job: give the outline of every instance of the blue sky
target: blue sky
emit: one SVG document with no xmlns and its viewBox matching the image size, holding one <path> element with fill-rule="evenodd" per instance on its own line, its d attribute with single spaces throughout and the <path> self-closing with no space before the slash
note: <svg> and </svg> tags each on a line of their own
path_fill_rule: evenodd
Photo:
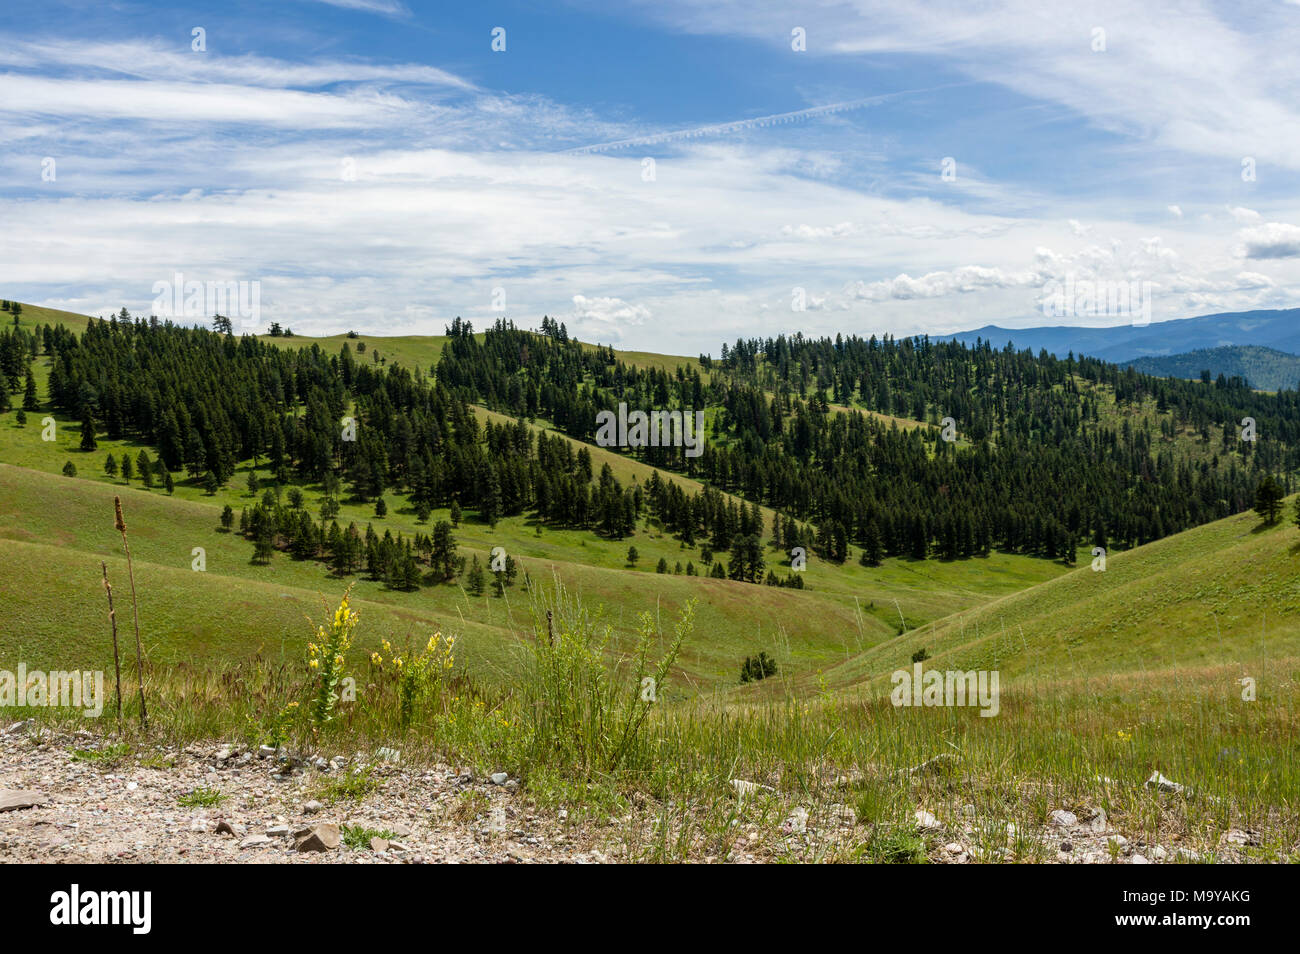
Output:
<svg viewBox="0 0 1300 954">
<path fill-rule="evenodd" d="M 483 324 L 503 315 L 529 327 L 550 313 L 586 339 L 678 353 L 715 352 L 723 340 L 788 331 L 904 334 L 1042 323 L 1045 292 L 1063 282 L 1144 283 L 1156 320 L 1220 311 L 1300 305 L 1300 70 L 1300 4 L 1100 3 L 930 3 L 534 3 L 428 4 L 403 0 L 287 0 L 273 4 L 50 2 L 0 12 L 0 295 L 91 313 L 153 311 L 159 282 L 258 282 L 261 326 L 275 319 L 302 332 L 437 333 L 457 314 Z M 1127 317 L 1083 312 L 1051 323 L 1109 324 Z M 496 27 L 505 29 L 505 50 L 491 49 Z"/>
</svg>

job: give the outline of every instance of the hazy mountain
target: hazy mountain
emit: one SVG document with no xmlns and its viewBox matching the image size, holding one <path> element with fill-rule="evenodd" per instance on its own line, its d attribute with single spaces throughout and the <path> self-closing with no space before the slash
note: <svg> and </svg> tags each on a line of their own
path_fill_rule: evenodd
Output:
<svg viewBox="0 0 1300 954">
<path fill-rule="evenodd" d="M 1248 345 L 1259 346 L 1294 355 L 1300 354 L 1300 308 L 1217 314 L 1152 323 L 1142 328 L 1128 324 L 1106 327 L 1053 326 L 1021 329 L 1009 329 L 991 325 L 945 337 L 970 344 L 981 338 L 1000 348 L 1010 341 L 1018 348 L 1044 349 L 1058 356 L 1064 356 L 1071 351 L 1118 363 L 1140 358 L 1183 354 L 1189 351 Z"/>
<path fill-rule="evenodd" d="M 1208 370 L 1215 379 L 1221 374 L 1229 378 L 1236 376 L 1243 378 L 1256 388 L 1273 391 L 1296 388 L 1300 382 L 1300 356 L 1261 346 L 1244 345 L 1198 350 L 1182 354 L 1159 357 L 1138 358 L 1125 363 L 1144 373 L 1165 377 L 1198 378 L 1203 370 Z"/>
</svg>

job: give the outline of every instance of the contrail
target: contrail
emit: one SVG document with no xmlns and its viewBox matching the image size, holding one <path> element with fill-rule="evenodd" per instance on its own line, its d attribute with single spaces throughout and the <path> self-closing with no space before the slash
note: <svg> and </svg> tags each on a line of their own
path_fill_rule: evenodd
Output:
<svg viewBox="0 0 1300 954">
<path fill-rule="evenodd" d="M 819 116 L 854 110 L 881 103 L 900 96 L 936 90 L 964 84 L 949 84 L 927 89 L 906 90 L 799 110 L 725 123 L 697 127 L 602 143 L 562 150 L 562 154 L 589 154 L 625 148 L 638 145 L 651 145 L 730 133 L 747 129 L 778 125 Z"/>
</svg>

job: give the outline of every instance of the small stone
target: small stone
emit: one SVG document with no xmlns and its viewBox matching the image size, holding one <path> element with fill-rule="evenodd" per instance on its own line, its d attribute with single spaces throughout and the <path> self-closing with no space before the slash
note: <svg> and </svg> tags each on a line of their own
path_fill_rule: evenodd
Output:
<svg viewBox="0 0 1300 954">
<path fill-rule="evenodd" d="M 340 834 L 338 825 L 331 823 L 320 823 L 298 836 L 296 842 L 295 847 L 298 852 L 321 852 L 338 849 L 340 841 Z"/>
<path fill-rule="evenodd" d="M 1057 809 L 1051 812 L 1049 818 L 1050 824 L 1056 827 L 1063 827 L 1067 828 L 1075 826 L 1078 822 L 1077 816 L 1070 811 Z"/>
<path fill-rule="evenodd" d="M 409 837 L 412 832 L 411 826 L 398 822 L 392 822 L 385 827 L 396 837 Z"/>
<path fill-rule="evenodd" d="M 1258 845 L 1258 840 L 1253 833 L 1239 829 L 1230 829 L 1221 836 L 1220 843 L 1226 845 L 1239 846 Z"/>
<path fill-rule="evenodd" d="M 215 754 L 215 760 L 223 762 L 229 760 L 233 754 L 233 750 L 231 746 L 224 746 Z"/>
<path fill-rule="evenodd" d="M 807 831 L 808 810 L 801 806 L 795 808 L 782 824 L 782 830 L 787 833 L 794 834 L 801 834 Z"/>
<path fill-rule="evenodd" d="M 490 778 L 493 784 L 498 785 L 504 785 L 508 778 L 508 774 L 504 772 L 500 772 L 491 774 Z"/>
<path fill-rule="evenodd" d="M 1150 854 L 1155 861 L 1164 861 L 1168 856 L 1168 852 L 1163 847 L 1156 845 L 1157 846 L 1152 846 Z"/>
<path fill-rule="evenodd" d="M 234 829 L 228 821 L 224 819 L 220 819 L 217 823 L 214 829 L 214 833 L 223 834 L 234 835 L 235 833 Z"/>
<path fill-rule="evenodd" d="M 1167 779 L 1157 771 L 1145 782 L 1145 786 L 1155 788 L 1161 792 L 1174 794 L 1183 793 L 1185 786 Z"/>
<path fill-rule="evenodd" d="M 274 838 L 281 837 L 287 837 L 290 833 L 290 828 L 286 825 L 276 825 L 278 826 L 267 827 L 266 834 L 270 837 Z"/>
<path fill-rule="evenodd" d="M 1070 841 L 1062 841 L 1059 848 L 1060 852 L 1067 853 L 1072 852 L 1073 846 Z"/>
<path fill-rule="evenodd" d="M 314 814 L 320 812 L 324 807 L 322 803 L 316 800 L 311 800 L 304 804 L 303 809 L 304 814 Z"/>
<path fill-rule="evenodd" d="M 954 842 L 946 845 L 945 849 L 949 854 L 958 855 L 964 853 L 965 849 L 960 843 Z"/>
<path fill-rule="evenodd" d="M 1128 839 L 1124 836 L 1120 834 L 1115 834 L 1110 836 L 1107 840 L 1107 845 L 1113 845 L 1119 848 L 1123 848 L 1128 845 Z"/>
<path fill-rule="evenodd" d="M 372 837 L 369 843 L 370 849 L 376 853 L 382 854 L 388 850 L 390 844 L 388 840 L 380 837 Z"/>
<path fill-rule="evenodd" d="M 931 813 L 922 809 L 918 809 L 914 814 L 915 823 L 917 828 L 921 830 L 934 830 L 942 827 L 941 822 Z"/>
<path fill-rule="evenodd" d="M 274 757 L 277 751 L 274 747 L 265 745 L 259 747 L 258 752 L 258 757 L 262 759 Z"/>
<path fill-rule="evenodd" d="M 0 812 L 22 810 L 45 805 L 49 803 L 48 797 L 40 793 L 24 790 L 0 790 Z"/>
<path fill-rule="evenodd" d="M 1133 854 L 1130 860 L 1130 864 L 1149 864 L 1151 863 L 1146 857 L 1141 854 Z"/>
<path fill-rule="evenodd" d="M 272 839 L 266 835 L 258 834 L 247 836 L 239 845 L 240 849 L 244 849 L 264 847 L 272 843 Z"/>
<path fill-rule="evenodd" d="M 830 816 L 832 821 L 839 826 L 845 828 L 851 828 L 855 826 L 857 822 L 857 817 L 855 809 L 848 805 L 838 803 L 830 805 Z"/>
</svg>

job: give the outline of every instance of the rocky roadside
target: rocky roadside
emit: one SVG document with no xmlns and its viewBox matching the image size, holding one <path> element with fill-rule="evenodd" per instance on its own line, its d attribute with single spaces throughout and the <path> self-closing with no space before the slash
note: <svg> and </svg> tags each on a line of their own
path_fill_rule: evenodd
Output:
<svg viewBox="0 0 1300 954">
<path fill-rule="evenodd" d="M 644 847 L 661 840 L 659 807 L 634 794 L 632 812 L 607 824 L 575 823 L 564 808 L 540 810 L 506 771 L 483 777 L 451 765 L 407 765 L 400 752 L 388 748 L 331 759 L 294 757 L 268 748 L 251 750 L 230 744 L 195 744 L 180 751 L 143 749 L 129 755 L 87 732 L 59 736 L 24 722 L 0 729 L 0 863 L 603 863 L 645 856 Z M 974 806 L 957 801 L 916 808 L 904 858 L 874 850 L 875 826 L 859 818 L 852 804 L 854 777 L 840 776 L 832 784 L 839 800 L 803 805 L 758 782 L 734 778 L 725 834 L 697 840 L 684 854 L 692 861 L 748 863 L 836 860 L 885 860 L 957 864 L 1029 861 L 1066 864 L 1241 862 L 1259 859 L 1257 833 L 1232 827 L 1207 844 L 1194 845 L 1175 832 L 1150 843 L 1120 831 L 1101 809 L 1054 810 L 1040 823 L 1021 825 L 978 818 Z M 1183 787 L 1157 775 L 1145 783 L 1165 797 L 1180 797 Z"/>
<path fill-rule="evenodd" d="M 270 750 L 251 751 L 228 745 L 196 745 L 151 757 L 114 760 L 112 749 L 87 734 L 57 737 L 20 723 L 0 731 L 0 863 L 461 863 L 604 862 L 607 857 L 577 829 L 565 825 L 565 812 L 539 813 L 520 796 L 517 782 L 502 772 L 485 779 L 449 765 L 404 767 L 399 753 L 383 749 L 372 758 L 299 761 Z M 367 782 L 363 798 L 329 797 L 358 779 Z"/>
</svg>

